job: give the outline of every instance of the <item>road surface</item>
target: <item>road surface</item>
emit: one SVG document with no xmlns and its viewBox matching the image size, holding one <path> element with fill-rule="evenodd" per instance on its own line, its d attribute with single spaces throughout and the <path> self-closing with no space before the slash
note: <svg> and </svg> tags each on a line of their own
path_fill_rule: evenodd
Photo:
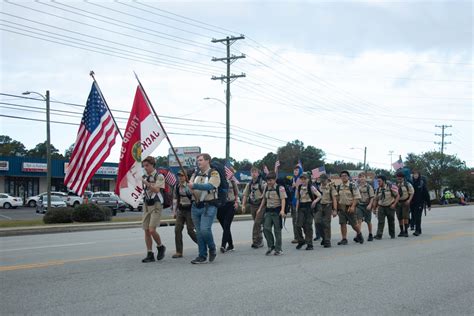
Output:
<svg viewBox="0 0 474 316">
<path fill-rule="evenodd" d="M 265 248 L 251 250 L 249 240 L 251 229 L 251 221 L 235 222 L 232 227 L 237 249 L 234 253 L 219 255 L 214 264 L 192 265 L 188 262 L 196 256 L 196 246 L 185 236 L 185 259 L 172 259 L 174 240 L 174 227 L 163 227 L 159 230 L 168 249 L 166 258 L 161 262 L 142 264 L 144 243 L 141 229 L 129 229 L 11 237 L 0 238 L 0 277 L 1 281 L 0 306 L 3 315 L 19 314 L 54 315 L 129 315 L 144 314 L 167 315 L 410 315 L 474 315 L 474 256 L 473 245 L 474 206 L 436 208 L 424 218 L 423 236 L 389 240 L 386 232 L 384 239 L 360 245 L 352 242 L 347 245 L 324 249 L 317 246 L 314 251 L 297 250 L 290 244 L 291 232 L 283 232 L 284 257 L 264 256 Z M 340 239 L 337 218 L 333 222 L 333 244 Z M 221 228 L 214 224 L 216 240 L 221 237 Z M 354 237 L 351 231 L 350 240 Z"/>
</svg>

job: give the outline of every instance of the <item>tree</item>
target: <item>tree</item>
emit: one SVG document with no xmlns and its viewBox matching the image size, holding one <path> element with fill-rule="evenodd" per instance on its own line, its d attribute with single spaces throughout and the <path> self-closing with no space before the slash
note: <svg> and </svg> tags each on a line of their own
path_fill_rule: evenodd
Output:
<svg viewBox="0 0 474 316">
<path fill-rule="evenodd" d="M 417 155 L 413 153 L 408 154 L 405 164 L 408 168 L 418 170 L 427 176 L 427 183 L 429 188 L 435 190 L 436 194 L 438 198 L 443 187 L 448 187 L 454 190 L 464 190 L 468 187 L 459 179 L 464 179 L 468 170 L 465 165 L 466 164 L 454 155 L 446 155 L 436 151 L 431 151 Z"/>
<path fill-rule="evenodd" d="M 27 152 L 26 147 L 21 142 L 14 140 L 10 137 L 6 135 L 0 135 L 0 156 L 25 156 Z"/>
<path fill-rule="evenodd" d="M 246 171 L 250 171 L 253 166 L 252 162 L 246 159 L 245 159 L 241 161 L 235 161 L 233 165 L 235 170 Z"/>
<path fill-rule="evenodd" d="M 28 157 L 47 158 L 47 143 L 45 140 L 45 142 L 37 144 L 33 149 L 28 150 L 27 155 Z M 59 150 L 54 147 L 55 146 L 51 144 L 51 158 L 56 159 L 64 159 L 63 155 L 59 153 Z"/>
<path fill-rule="evenodd" d="M 65 150 L 65 154 L 64 156 L 66 159 L 70 159 L 72 155 L 75 145 L 75 143 L 74 143 L 70 145 L 68 149 Z"/>
<path fill-rule="evenodd" d="M 305 148 L 304 143 L 298 140 L 296 140 L 286 144 L 285 146 L 278 148 L 277 153 L 278 158 L 281 164 L 280 169 L 285 172 L 292 172 L 298 162 L 298 160 L 302 158 L 302 154 Z"/>
<path fill-rule="evenodd" d="M 156 159 L 156 166 L 159 167 L 167 167 L 168 165 L 168 156 L 157 156 Z"/>
<path fill-rule="evenodd" d="M 269 170 L 273 170 L 275 163 L 277 159 L 277 155 L 274 153 L 270 152 L 262 159 L 255 162 L 255 166 L 262 170 L 264 165 L 266 165 L 267 166 Z M 280 169 L 282 169 L 281 166 Z"/>
<path fill-rule="evenodd" d="M 351 162 L 339 161 L 335 161 L 332 163 L 327 163 L 325 166 L 326 172 L 330 174 L 338 174 L 342 171 L 347 170 L 360 170 L 364 167 L 362 163 L 358 163 L 357 165 Z"/>
<path fill-rule="evenodd" d="M 305 170 L 312 170 L 316 168 L 320 167 L 324 165 L 324 158 L 325 154 L 323 150 L 316 148 L 312 146 L 305 147 L 301 154 L 301 161 Z"/>
</svg>

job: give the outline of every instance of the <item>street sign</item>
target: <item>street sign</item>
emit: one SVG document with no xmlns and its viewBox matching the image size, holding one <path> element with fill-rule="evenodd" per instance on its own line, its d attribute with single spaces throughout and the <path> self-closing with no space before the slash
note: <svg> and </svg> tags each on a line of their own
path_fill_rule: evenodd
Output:
<svg viewBox="0 0 474 316">
<path fill-rule="evenodd" d="M 180 161 L 184 167 L 193 167 L 196 165 L 196 161 L 197 157 L 201 152 L 201 148 L 196 146 L 194 147 L 176 147 L 174 148 L 178 156 Z M 169 152 L 168 159 L 169 167 L 177 167 L 180 165 L 179 164 L 174 155 L 171 148 L 170 147 Z"/>
</svg>

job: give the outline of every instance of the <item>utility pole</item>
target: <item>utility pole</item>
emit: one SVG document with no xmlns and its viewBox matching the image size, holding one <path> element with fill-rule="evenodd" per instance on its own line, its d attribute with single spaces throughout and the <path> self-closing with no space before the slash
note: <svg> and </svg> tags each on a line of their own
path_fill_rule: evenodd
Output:
<svg viewBox="0 0 474 316">
<path fill-rule="evenodd" d="M 393 155 L 394 151 L 392 150 L 389 151 L 390 161 L 390 171 L 393 167 Z"/>
<path fill-rule="evenodd" d="M 366 167 L 366 160 L 367 152 L 367 148 L 365 145 L 364 150 L 364 161 L 363 165 L 364 173 L 365 173 L 367 172 Z"/>
<path fill-rule="evenodd" d="M 226 57 L 222 58 L 217 58 L 213 57 L 211 61 L 221 61 L 225 63 L 227 67 L 226 75 L 222 75 L 218 77 L 214 76 L 210 79 L 215 80 L 220 80 L 226 83 L 226 148 L 226 162 L 230 161 L 229 160 L 230 154 L 230 95 L 230 84 L 238 78 L 247 76 L 243 73 L 239 75 L 231 74 L 230 67 L 232 63 L 239 59 L 247 57 L 243 54 L 239 56 L 233 55 L 230 54 L 230 46 L 238 40 L 246 39 L 243 35 L 236 37 L 227 37 L 223 39 L 212 39 L 211 43 L 223 43 L 226 47 Z"/>
<path fill-rule="evenodd" d="M 444 125 L 438 126 L 440 125 L 435 125 L 435 127 L 440 128 L 441 128 L 442 131 L 441 134 L 437 134 L 436 132 L 435 136 L 440 136 L 441 138 L 441 142 L 433 142 L 436 144 L 440 145 L 440 150 L 442 155 L 444 155 L 444 151 L 445 145 L 450 144 L 452 143 L 450 142 L 445 142 L 445 137 L 450 136 L 452 136 L 452 134 L 446 134 L 445 131 L 448 128 L 453 127 L 450 125 Z"/>
<path fill-rule="evenodd" d="M 47 131 L 47 197 L 48 195 L 47 208 L 49 212 L 51 209 L 51 148 L 50 127 L 50 93 L 48 89 L 46 92 L 46 109 Z"/>
</svg>

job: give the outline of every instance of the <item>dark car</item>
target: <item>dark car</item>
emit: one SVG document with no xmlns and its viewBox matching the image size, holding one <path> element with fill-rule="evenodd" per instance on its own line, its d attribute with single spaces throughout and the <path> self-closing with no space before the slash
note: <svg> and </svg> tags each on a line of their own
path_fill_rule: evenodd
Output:
<svg viewBox="0 0 474 316">
<path fill-rule="evenodd" d="M 91 197 L 90 199 L 90 203 L 92 203 L 103 206 L 111 208 L 114 216 L 117 214 L 117 211 L 125 212 L 129 207 L 126 203 L 121 200 L 115 193 L 111 192 L 94 192 Z"/>
</svg>

